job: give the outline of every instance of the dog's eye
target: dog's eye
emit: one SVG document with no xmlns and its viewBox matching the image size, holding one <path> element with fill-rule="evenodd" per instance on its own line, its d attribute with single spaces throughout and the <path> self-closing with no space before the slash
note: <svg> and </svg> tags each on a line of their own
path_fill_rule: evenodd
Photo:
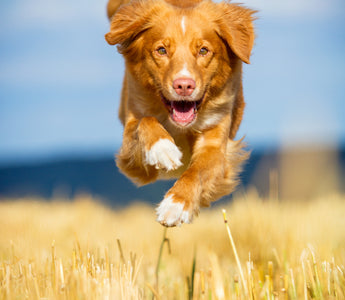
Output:
<svg viewBox="0 0 345 300">
<path fill-rule="evenodd" d="M 207 55 L 209 51 L 206 47 L 202 47 L 199 52 L 199 55 L 203 56 Z"/>
<path fill-rule="evenodd" d="M 158 54 L 164 56 L 162 55 L 167 55 L 167 50 L 163 47 L 159 47 L 156 51 Z"/>
</svg>

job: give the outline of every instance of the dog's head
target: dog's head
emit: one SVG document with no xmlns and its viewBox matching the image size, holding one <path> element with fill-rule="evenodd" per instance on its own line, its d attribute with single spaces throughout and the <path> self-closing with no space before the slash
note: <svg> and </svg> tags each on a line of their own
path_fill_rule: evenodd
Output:
<svg viewBox="0 0 345 300">
<path fill-rule="evenodd" d="M 254 34 L 252 22 L 253 11 L 238 5 L 223 2 L 217 4 L 210 1 L 187 0 L 183 1 L 171 0 L 161 1 L 155 0 L 134 1 L 121 7 L 112 18 L 110 32 L 105 36 L 108 43 L 112 45 L 117 44 L 119 52 L 125 57 L 127 67 L 132 77 L 153 97 L 156 102 L 150 105 L 157 106 L 164 105 L 172 123 L 178 127 L 186 128 L 202 118 L 200 114 L 204 115 L 208 112 L 231 107 L 229 97 L 220 97 L 226 86 L 235 93 L 232 81 L 240 80 L 241 61 L 248 63 L 254 40 Z"/>
</svg>

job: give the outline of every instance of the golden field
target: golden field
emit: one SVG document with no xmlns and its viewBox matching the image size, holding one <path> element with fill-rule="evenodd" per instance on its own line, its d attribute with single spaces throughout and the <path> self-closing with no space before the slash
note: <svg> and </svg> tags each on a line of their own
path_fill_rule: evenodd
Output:
<svg viewBox="0 0 345 300">
<path fill-rule="evenodd" d="M 0 203 L 0 299 L 314 299 L 345 299 L 345 196 L 331 195 L 308 201 L 277 201 L 261 199 L 253 192 L 235 196 L 232 202 L 218 204 L 210 209 L 203 209 L 193 224 L 166 230 L 155 221 L 154 208 L 140 203 L 124 209 L 112 209 L 85 195 L 71 201 L 56 200 L 48 202 L 30 199 L 11 201 L 4 199 Z M 238 255 L 240 266 L 237 264 L 221 209 L 226 208 L 228 222 Z"/>
</svg>

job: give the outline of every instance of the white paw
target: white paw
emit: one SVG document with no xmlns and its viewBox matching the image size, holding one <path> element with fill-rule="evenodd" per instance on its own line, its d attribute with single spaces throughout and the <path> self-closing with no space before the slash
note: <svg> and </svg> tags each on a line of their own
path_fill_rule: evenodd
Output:
<svg viewBox="0 0 345 300">
<path fill-rule="evenodd" d="M 182 158 L 182 154 L 175 144 L 168 139 L 159 139 L 151 148 L 151 149 L 145 152 L 145 163 L 156 167 L 156 169 L 165 169 L 169 171 L 176 169 L 182 165 L 181 158 Z"/>
<path fill-rule="evenodd" d="M 156 210 L 157 216 L 157 221 L 163 225 L 168 227 L 177 226 L 181 226 L 182 223 L 191 223 L 193 218 L 193 214 L 189 211 L 184 209 L 184 205 L 177 202 L 173 202 L 173 195 L 168 195 L 170 196 L 165 197 Z"/>
</svg>

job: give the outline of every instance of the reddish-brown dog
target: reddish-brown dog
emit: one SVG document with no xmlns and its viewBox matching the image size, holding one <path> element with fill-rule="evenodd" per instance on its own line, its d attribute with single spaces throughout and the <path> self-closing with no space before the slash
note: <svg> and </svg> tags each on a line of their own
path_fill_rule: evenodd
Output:
<svg viewBox="0 0 345 300">
<path fill-rule="evenodd" d="M 233 141 L 241 121 L 244 108 L 242 89 L 242 62 L 248 63 L 254 40 L 253 19 L 253 11 L 242 6 L 226 2 L 216 3 L 206 0 L 151 0 L 131 1 L 111 0 L 108 4 L 108 15 L 111 20 L 110 32 L 105 36 L 108 43 L 112 45 L 117 44 L 119 52 L 124 56 L 126 67 L 119 116 L 124 126 L 123 143 L 117 158 L 117 164 L 121 171 L 139 185 L 150 183 L 158 179 L 179 178 L 167 193 L 157 209 L 157 221 L 166 226 L 173 226 L 190 223 L 199 210 L 199 206 L 208 206 L 212 202 L 233 191 L 237 183 L 236 176 L 248 154 L 244 151 L 241 141 Z"/>
</svg>

